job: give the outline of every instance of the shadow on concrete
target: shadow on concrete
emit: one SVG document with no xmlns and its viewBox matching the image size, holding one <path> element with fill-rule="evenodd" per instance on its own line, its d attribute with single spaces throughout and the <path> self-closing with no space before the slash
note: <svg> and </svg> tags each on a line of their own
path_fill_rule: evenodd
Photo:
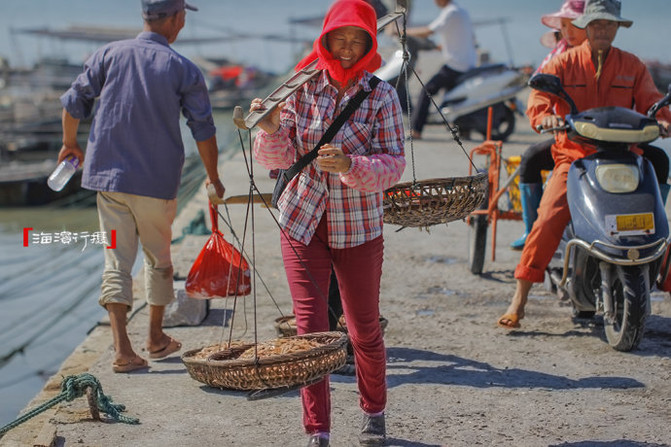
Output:
<svg viewBox="0 0 671 447">
<path fill-rule="evenodd" d="M 619 439 L 621 440 L 603 441 L 586 441 L 570 442 L 558 444 L 552 444 L 548 447 L 668 447 L 668 444 L 660 444 Z"/>
<path fill-rule="evenodd" d="M 438 444 L 428 444 L 416 441 L 412 441 L 396 438 L 387 438 L 387 441 L 385 445 L 392 447 L 442 447 Z"/>
<path fill-rule="evenodd" d="M 209 311 L 205 319 L 200 326 L 209 326 L 228 327 L 231 319 L 233 315 L 233 311 L 230 309 L 213 309 L 210 307 Z"/>
<path fill-rule="evenodd" d="M 500 369 L 484 363 L 452 355 L 439 354 L 434 352 L 402 347 L 391 347 L 387 349 L 388 359 L 388 384 L 390 388 L 403 385 L 432 383 L 436 384 L 469 386 L 477 388 L 537 388 L 561 390 L 585 388 L 604 389 L 619 389 L 642 388 L 644 384 L 634 379 L 626 377 L 611 377 L 599 376 L 583 378 L 575 380 L 562 376 L 518 368 Z M 394 370 L 401 373 L 394 375 Z"/>
<path fill-rule="evenodd" d="M 486 280 L 503 284 L 506 284 L 514 281 L 514 270 L 489 270 L 485 271 L 479 275 L 474 275 Z"/>
<path fill-rule="evenodd" d="M 627 352 L 627 354 L 639 356 L 657 356 L 667 358 L 671 358 L 671 318 L 656 315 L 652 315 L 647 318 L 643 338 L 637 349 Z M 568 331 L 561 333 L 553 333 L 535 330 L 533 331 L 526 331 L 522 329 L 518 329 L 510 331 L 506 335 L 512 337 L 570 337 L 568 336 L 579 337 L 589 336 L 595 338 L 595 343 L 599 340 L 603 343 L 607 344 L 602 316 L 598 315 L 591 319 L 572 318 L 577 328 L 585 329 L 587 331 L 581 331 L 577 329 Z"/>
</svg>

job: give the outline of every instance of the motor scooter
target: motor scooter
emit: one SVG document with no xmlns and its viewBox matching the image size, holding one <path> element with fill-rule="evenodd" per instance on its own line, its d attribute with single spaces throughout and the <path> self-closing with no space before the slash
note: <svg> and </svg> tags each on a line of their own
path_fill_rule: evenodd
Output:
<svg viewBox="0 0 671 447">
<path fill-rule="evenodd" d="M 557 95 L 568 103 L 571 109 L 563 125 L 546 131 L 566 131 L 569 139 L 594 146 L 597 152 L 572 163 L 567 176 L 567 196 L 571 219 L 565 230 L 560 244 L 546 272 L 546 286 L 557 293 L 559 298 L 570 301 L 575 318 L 591 318 L 597 313 L 602 314 L 606 340 L 610 346 L 619 351 L 629 351 L 636 348 L 642 340 L 646 319 L 650 313 L 650 291 L 660 272 L 660 267 L 669 242 L 669 228 L 663 201 L 654 169 L 649 161 L 628 149 L 632 145 L 651 142 L 659 136 L 659 125 L 654 118 L 657 111 L 671 103 L 671 91 L 650 109 L 647 116 L 623 107 L 602 107 L 579 112 L 558 78 L 547 74 L 537 74 L 530 79 L 529 84 L 532 88 Z"/>
<path fill-rule="evenodd" d="M 491 105 L 493 110 L 492 123 L 490 139 L 504 141 L 514 132 L 516 115 L 524 116 L 524 107 L 517 97 L 520 91 L 526 88 L 529 77 L 527 70 L 510 67 L 504 64 L 489 64 L 477 67 L 463 74 L 458 80 L 456 87 L 445 93 L 440 106 L 441 113 L 448 121 L 453 123 L 459 128 L 460 132 L 476 131 L 486 138 L 487 132 L 488 109 Z M 437 115 L 429 116 L 429 122 L 437 120 Z"/>
<path fill-rule="evenodd" d="M 504 64 L 487 64 L 472 69 L 462 75 L 453 89 L 436 98 L 436 107 L 431 107 L 427 122 L 435 124 L 444 122 L 443 118 L 457 127 L 462 137 L 474 130 L 486 137 L 487 133 L 488 108 L 492 105 L 493 111 L 490 139 L 505 141 L 515 130 L 516 113 L 523 116 L 524 107 L 517 98 L 518 93 L 526 87 L 529 76 L 529 70 L 512 68 Z M 381 79 L 396 85 L 399 78 L 403 79 L 403 50 L 397 50 L 375 74 Z M 427 39 L 408 39 L 407 49 L 410 67 L 416 59 L 418 51 L 431 49 L 436 46 Z M 402 101 L 406 100 L 398 91 Z M 407 75 L 410 79 L 411 69 Z"/>
</svg>

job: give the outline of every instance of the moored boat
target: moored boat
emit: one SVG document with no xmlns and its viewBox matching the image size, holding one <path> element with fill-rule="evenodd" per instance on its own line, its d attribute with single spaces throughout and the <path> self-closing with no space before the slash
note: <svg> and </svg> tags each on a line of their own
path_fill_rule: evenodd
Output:
<svg viewBox="0 0 671 447">
<path fill-rule="evenodd" d="M 23 162 L 14 161 L 10 162 L 3 162 L 0 166 L 0 207 L 17 207 L 42 205 L 55 202 L 86 191 L 80 188 L 81 170 L 77 172 L 63 190 L 56 192 L 47 187 L 47 178 L 56 166 L 56 158 L 51 159 L 41 161 Z"/>
</svg>

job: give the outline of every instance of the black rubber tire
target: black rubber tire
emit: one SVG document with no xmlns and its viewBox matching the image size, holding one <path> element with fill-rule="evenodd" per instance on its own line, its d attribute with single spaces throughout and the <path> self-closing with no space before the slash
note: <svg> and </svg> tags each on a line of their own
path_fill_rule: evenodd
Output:
<svg viewBox="0 0 671 447">
<path fill-rule="evenodd" d="M 610 346 L 616 350 L 626 352 L 637 348 L 643 336 L 650 292 L 647 276 L 648 272 L 646 267 L 636 266 L 626 267 L 617 265 L 617 277 L 612 287 L 614 310 L 615 317 L 613 322 L 609 322 L 604 319 L 604 326 L 606 338 Z"/>
<path fill-rule="evenodd" d="M 492 126 L 491 135 L 491 140 L 502 141 L 506 141 L 510 135 L 514 132 L 515 128 L 515 120 L 516 120 L 514 111 L 505 105 L 502 109 L 503 111 L 503 116 L 498 123 Z"/>
<path fill-rule="evenodd" d="M 476 215 L 470 217 L 469 236 L 469 258 L 468 256 L 469 267 L 472 274 L 480 275 L 483 271 L 486 250 L 487 236 L 487 230 L 488 224 L 486 215 Z"/>
</svg>

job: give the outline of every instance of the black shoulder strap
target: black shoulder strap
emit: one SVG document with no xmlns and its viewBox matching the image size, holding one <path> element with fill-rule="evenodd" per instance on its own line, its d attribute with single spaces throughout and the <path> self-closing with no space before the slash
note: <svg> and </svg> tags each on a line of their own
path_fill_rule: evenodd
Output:
<svg viewBox="0 0 671 447">
<path fill-rule="evenodd" d="M 360 90 L 349 102 L 345 108 L 332 123 L 314 148 L 298 160 L 281 175 L 285 176 L 287 183 L 318 156 L 318 150 L 325 144 L 331 141 L 338 131 L 365 99 L 375 88 L 380 81 L 375 75 L 369 80 L 370 91 L 364 89 Z"/>
</svg>

